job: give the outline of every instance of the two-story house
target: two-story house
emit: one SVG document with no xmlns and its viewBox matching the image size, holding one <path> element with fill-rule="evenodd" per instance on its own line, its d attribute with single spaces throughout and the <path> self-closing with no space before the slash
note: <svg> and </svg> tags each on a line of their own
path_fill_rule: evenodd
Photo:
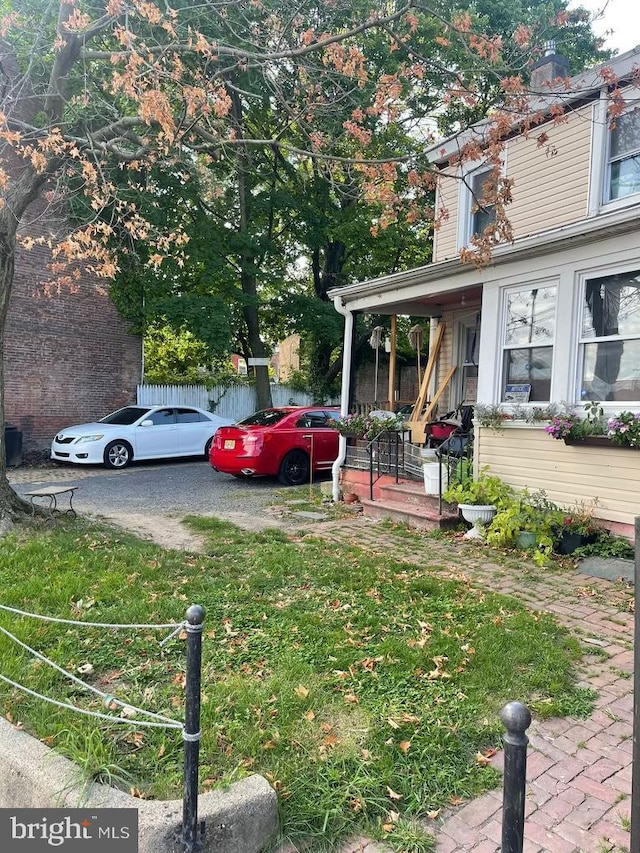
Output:
<svg viewBox="0 0 640 853">
<path fill-rule="evenodd" d="M 512 201 L 507 210 L 515 240 L 495 247 L 490 262 L 482 268 L 461 261 L 460 252 L 490 220 L 491 210 L 477 204 L 488 172 L 483 163 L 462 163 L 456 155 L 470 134 L 482 137 L 482 124 L 438 144 L 430 154 L 441 175 L 435 207 L 449 213 L 435 233 L 433 262 L 425 267 L 341 288 L 331 294 L 337 310 L 345 316 L 345 341 L 350 339 L 354 312 L 423 316 L 430 326 L 433 341 L 438 324 L 445 324 L 432 391 L 455 369 L 439 400 L 441 413 L 462 403 L 503 404 L 508 411 L 511 399 L 518 397 L 524 410 L 564 403 L 581 409 L 587 401 L 600 400 L 607 416 L 623 410 L 640 411 L 640 48 L 636 48 L 555 88 L 547 83 L 565 74 L 562 60 L 551 51 L 538 63 L 533 80 L 548 118 L 526 135 L 516 125 L 506 137 L 501 168 L 512 183 Z M 486 467 L 516 488 L 545 489 L 550 498 L 565 506 L 598 498 L 595 513 L 612 527 L 628 533 L 639 512 L 640 452 L 631 448 L 569 446 L 548 436 L 542 423 L 517 420 L 496 431 L 475 425 L 474 470 Z M 617 116 L 612 122 L 613 77 L 618 79 Z M 348 407 L 349 363 L 345 363 L 343 407 Z M 564 121 L 553 121 L 554 105 L 562 103 Z M 536 145 L 536 136 L 546 134 L 545 145 Z"/>
</svg>

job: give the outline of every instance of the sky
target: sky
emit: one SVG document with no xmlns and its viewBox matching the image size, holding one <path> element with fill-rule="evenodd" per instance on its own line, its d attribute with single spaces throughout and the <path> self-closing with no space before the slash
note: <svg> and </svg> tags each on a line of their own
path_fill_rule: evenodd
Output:
<svg viewBox="0 0 640 853">
<path fill-rule="evenodd" d="M 569 8 L 580 6 L 587 8 L 593 15 L 604 9 L 603 15 L 593 25 L 594 32 L 599 36 L 609 29 L 614 32 L 606 38 L 605 47 L 616 50 L 617 52 L 622 53 L 640 44 L 640 0 L 608 0 L 608 4 L 605 0 L 574 0 L 569 4 Z"/>
</svg>

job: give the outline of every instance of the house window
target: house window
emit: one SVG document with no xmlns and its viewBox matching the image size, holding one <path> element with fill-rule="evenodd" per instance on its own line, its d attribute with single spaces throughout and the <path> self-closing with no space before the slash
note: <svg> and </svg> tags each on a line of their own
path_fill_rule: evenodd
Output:
<svg viewBox="0 0 640 853">
<path fill-rule="evenodd" d="M 616 118 L 609 135 L 608 173 L 608 200 L 611 201 L 640 192 L 640 107 L 636 107 L 625 112 Z"/>
<path fill-rule="evenodd" d="M 506 297 L 506 319 L 503 349 L 502 400 L 511 399 L 512 390 L 509 386 L 527 386 L 528 399 L 533 402 L 550 400 L 552 368 L 556 321 L 556 285 L 546 285 L 538 287 L 529 287 L 507 292 Z"/>
<path fill-rule="evenodd" d="M 581 359 L 581 380 L 580 395 L 582 400 L 617 401 L 640 401 L 640 269 L 630 272 L 586 280 L 582 297 Z"/>
<path fill-rule="evenodd" d="M 473 173 L 469 181 L 470 193 L 470 211 L 469 236 L 481 235 L 487 226 L 496 221 L 495 208 L 492 201 L 495 195 L 495 181 L 491 170 L 484 170 Z"/>
</svg>

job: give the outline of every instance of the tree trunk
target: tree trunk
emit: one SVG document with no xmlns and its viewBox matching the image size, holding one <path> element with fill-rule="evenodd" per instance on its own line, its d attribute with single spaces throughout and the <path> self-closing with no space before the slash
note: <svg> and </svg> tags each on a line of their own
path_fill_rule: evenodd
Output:
<svg viewBox="0 0 640 853">
<path fill-rule="evenodd" d="M 251 195 L 248 183 L 250 171 L 249 156 L 245 146 L 239 144 L 236 157 L 239 216 L 239 232 L 243 238 L 240 259 L 240 273 L 242 290 L 245 298 L 242 309 L 247 329 L 247 341 L 252 357 L 262 359 L 266 357 L 264 344 L 260 335 L 259 298 L 255 273 L 256 261 L 253 252 L 249 250 L 250 240 L 249 230 Z M 268 366 L 255 366 L 257 403 L 259 410 L 272 406 L 272 401 L 268 370 Z M 243 109 L 240 96 L 234 87 L 227 88 L 231 99 L 234 122 L 238 136 L 244 137 Z"/>
<path fill-rule="evenodd" d="M 15 248 L 15 232 L 10 228 L 2 227 L 6 220 L 4 216 L 0 221 L 0 535 L 11 523 L 23 520 L 30 511 L 29 505 L 15 493 L 8 482 L 6 475 L 6 452 L 4 426 L 4 333 L 13 280 Z"/>
</svg>

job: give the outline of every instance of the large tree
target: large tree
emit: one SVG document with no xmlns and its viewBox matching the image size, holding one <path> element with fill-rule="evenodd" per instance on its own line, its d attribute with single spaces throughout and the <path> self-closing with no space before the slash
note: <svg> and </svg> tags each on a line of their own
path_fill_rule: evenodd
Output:
<svg viewBox="0 0 640 853">
<path fill-rule="evenodd" d="M 73 285 L 73 264 L 83 263 L 95 276 L 110 282 L 117 270 L 113 242 L 130 235 L 145 244 L 145 263 L 158 268 L 170 254 L 175 264 L 188 266 L 187 210 L 165 229 L 138 206 L 141 178 L 156 169 L 170 171 L 195 162 L 221 163 L 240 200 L 236 221 L 229 223 L 244 244 L 239 272 L 244 300 L 242 308 L 252 355 L 260 355 L 257 259 L 249 227 L 259 187 L 250 173 L 257 152 L 269 152 L 287 166 L 304 161 L 322 169 L 322 180 L 336 187 L 355 175 L 362 198 L 379 205 L 379 225 L 420 214 L 421 198 L 432 185 L 428 164 L 402 146 L 407 98 L 416 95 L 434 60 L 444 69 L 447 52 L 464 51 L 497 82 L 506 72 L 499 39 L 476 32 L 469 14 L 448 14 L 445 3 L 423 8 L 412 0 L 375 6 L 350 0 L 239 0 L 235 3 L 181 0 L 173 7 L 145 0 L 4 0 L 0 32 L 0 57 L 2 170 L 0 176 L 0 347 L 11 293 L 18 241 L 26 248 L 38 241 L 52 245 L 52 272 L 59 286 Z M 27 232 L 24 216 L 35 203 L 81 219 L 56 243 L 50 234 Z M 0 513 L 13 518 L 24 509 L 5 478 L 3 437 L 0 433 Z M 388 74 L 376 77 L 379 67 L 366 56 L 378 46 L 403 57 Z M 433 52 L 412 49 L 412 41 L 424 21 L 445 34 L 433 38 Z M 442 84 L 461 94 L 466 85 L 453 60 Z M 257 101 L 269 109 L 273 124 L 252 125 Z M 403 199 L 394 188 L 399 174 L 414 190 Z M 338 125 L 335 119 L 352 105 L 350 118 Z M 472 85 L 466 96 L 470 104 L 479 94 Z M 0 422 L 3 414 L 2 379 L 0 374 Z M 527 34 L 520 31 L 518 44 L 525 45 Z M 263 386 L 267 371 L 258 371 Z"/>
<path fill-rule="evenodd" d="M 306 93 L 293 84 L 300 70 L 287 65 L 271 78 L 285 96 L 287 112 L 271 100 L 262 77 L 246 69 L 225 82 L 234 105 L 238 132 L 280 141 L 284 147 L 267 147 L 201 166 L 182 195 L 163 191 L 153 197 L 172 221 L 186 193 L 191 201 L 189 258 L 199 257 L 199 273 L 194 281 L 193 264 L 167 279 L 166 270 L 145 273 L 146 289 L 166 296 L 144 302 L 147 320 L 181 323 L 197 336 L 202 312 L 191 310 L 204 299 L 209 279 L 209 297 L 223 300 L 226 308 L 234 311 L 233 336 L 204 332 L 216 347 L 225 344 L 249 356 L 257 354 L 249 344 L 249 329 L 259 342 L 296 331 L 302 336 L 307 387 L 320 398 L 329 391 L 341 364 L 339 320 L 326 300 L 329 288 L 426 263 L 430 257 L 432 178 L 390 162 L 383 180 L 376 166 L 373 193 L 367 171 L 353 156 L 373 160 L 394 154 L 418 163 L 425 143 L 424 116 L 433 115 L 444 132 L 479 118 L 504 100 L 500 68 L 481 60 L 465 39 L 456 38 L 436 15 L 419 14 L 408 43 L 375 29 L 360 37 L 366 73 L 356 90 L 341 77 L 324 80 L 323 103 L 307 112 Z M 505 48 L 504 66 L 525 71 L 531 50 L 514 35 L 526 21 L 537 44 L 558 37 L 576 69 L 603 57 L 583 11 L 565 12 L 566 0 L 515 0 L 509 6 L 489 0 L 476 10 L 475 22 L 500 35 Z M 451 85 L 473 93 L 473 97 L 447 98 Z M 132 285 L 129 275 L 120 277 L 117 288 L 126 294 Z M 369 106 L 386 98 L 384 118 Z M 409 63 L 419 61 L 413 77 L 403 72 Z M 330 140 L 330 159 L 324 156 L 325 141 Z M 328 15 L 330 10 L 320 7 L 317 15 Z M 296 148 L 295 159 L 286 153 Z"/>
</svg>

